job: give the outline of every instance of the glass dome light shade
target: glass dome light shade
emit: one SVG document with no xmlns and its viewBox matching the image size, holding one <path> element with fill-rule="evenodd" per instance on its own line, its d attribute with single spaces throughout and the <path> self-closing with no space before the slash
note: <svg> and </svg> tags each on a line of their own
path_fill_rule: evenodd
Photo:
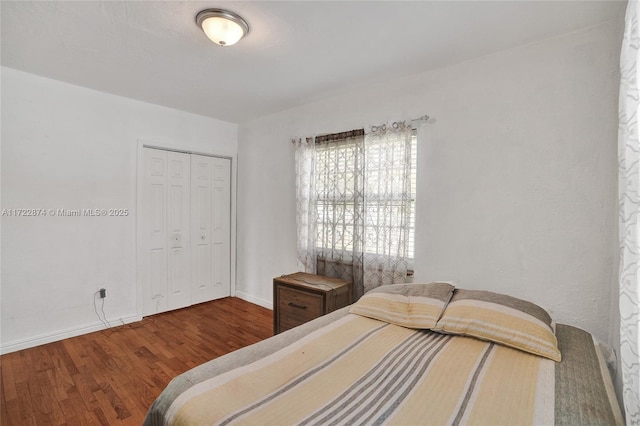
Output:
<svg viewBox="0 0 640 426">
<path fill-rule="evenodd" d="M 231 12 L 218 9 L 208 9 L 199 13 L 196 18 L 197 23 L 203 30 L 209 39 L 220 46 L 229 46 L 236 43 L 248 33 L 249 27 L 245 20 L 238 15 Z"/>
</svg>

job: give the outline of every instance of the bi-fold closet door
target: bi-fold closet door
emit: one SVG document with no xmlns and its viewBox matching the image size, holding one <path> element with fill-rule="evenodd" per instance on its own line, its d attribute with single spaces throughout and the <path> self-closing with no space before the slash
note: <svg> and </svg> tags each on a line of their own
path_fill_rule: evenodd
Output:
<svg viewBox="0 0 640 426">
<path fill-rule="evenodd" d="M 143 289 L 143 316 L 180 308 L 230 295 L 230 159 L 168 151 L 144 147 L 143 152 L 143 177 L 140 227 L 142 227 L 141 274 Z"/>
</svg>

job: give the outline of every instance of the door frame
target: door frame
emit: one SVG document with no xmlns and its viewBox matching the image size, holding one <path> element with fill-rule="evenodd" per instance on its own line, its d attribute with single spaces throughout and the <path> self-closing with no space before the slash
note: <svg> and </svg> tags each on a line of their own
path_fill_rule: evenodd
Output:
<svg viewBox="0 0 640 426">
<path fill-rule="evenodd" d="M 230 182 L 231 187 L 230 236 L 230 297 L 236 297 L 236 282 L 237 264 L 236 260 L 237 248 L 236 244 L 237 238 L 237 212 L 236 207 L 237 191 L 237 155 L 222 154 L 213 150 L 207 152 L 200 149 L 191 149 L 183 144 L 163 141 L 163 142 L 138 139 L 137 144 L 136 167 L 136 189 L 135 193 L 136 217 L 135 225 L 136 231 L 136 246 L 135 250 L 136 262 L 136 310 L 138 318 L 143 318 L 143 306 L 144 288 L 141 274 L 142 266 L 142 257 L 140 253 L 143 239 L 141 222 L 142 202 L 142 193 L 144 181 L 143 166 L 144 166 L 143 149 L 148 148 L 191 154 L 228 159 L 230 160 L 231 171 Z"/>
</svg>

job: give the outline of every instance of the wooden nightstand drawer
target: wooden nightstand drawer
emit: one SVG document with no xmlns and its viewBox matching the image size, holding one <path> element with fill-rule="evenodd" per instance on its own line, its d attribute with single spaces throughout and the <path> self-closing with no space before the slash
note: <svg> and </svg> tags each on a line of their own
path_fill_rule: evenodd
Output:
<svg viewBox="0 0 640 426">
<path fill-rule="evenodd" d="M 342 307 L 346 306 L 351 303 L 351 283 L 347 281 L 304 273 L 297 273 L 279 277 L 273 279 L 274 303 L 274 334 L 278 333 L 297 326 Z"/>
<path fill-rule="evenodd" d="M 279 296 L 279 309 L 281 314 L 297 316 L 304 318 L 312 319 L 322 315 L 322 295 L 310 293 L 286 287 L 281 286 L 278 288 Z"/>
</svg>

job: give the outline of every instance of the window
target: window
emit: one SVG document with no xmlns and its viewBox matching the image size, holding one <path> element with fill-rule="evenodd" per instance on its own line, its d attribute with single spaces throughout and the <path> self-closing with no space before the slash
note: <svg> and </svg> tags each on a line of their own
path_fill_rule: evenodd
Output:
<svg viewBox="0 0 640 426">
<path fill-rule="evenodd" d="M 359 219 L 363 219 L 363 231 L 362 246 L 365 253 L 394 253 L 410 259 L 414 258 L 415 209 L 417 137 L 413 130 L 408 148 L 403 144 L 389 144 L 384 140 L 377 140 L 366 144 L 364 149 L 354 140 L 318 144 L 316 148 L 316 182 L 317 234 L 318 249 L 352 252 L 359 239 L 353 234 L 357 232 Z M 409 165 L 408 181 L 404 164 L 408 159 Z M 363 167 L 364 173 L 359 176 L 357 170 Z"/>
<path fill-rule="evenodd" d="M 414 255 L 416 168 L 417 141 L 415 132 L 403 123 L 395 123 L 388 128 L 384 126 L 374 127 L 367 135 L 362 129 L 343 133 L 296 140 L 297 222 L 298 230 L 297 257 L 305 271 L 350 280 L 354 282 L 354 295 L 356 299 L 370 289 L 383 284 L 410 282 L 412 274 L 410 270 Z"/>
<path fill-rule="evenodd" d="M 362 186 L 364 182 L 361 168 L 364 161 L 364 154 L 362 138 L 347 138 L 342 140 L 334 140 L 327 143 L 320 142 L 316 147 L 316 179 L 317 239 L 318 249 L 323 251 L 323 257 L 340 257 L 349 252 L 356 250 L 360 251 L 358 232 L 362 225 L 363 193 Z"/>
<path fill-rule="evenodd" d="M 413 260 L 414 251 L 416 171 L 415 162 L 417 151 L 417 140 L 415 131 L 411 131 L 409 145 L 398 143 L 389 144 L 385 138 L 366 143 L 365 150 L 365 226 L 364 249 L 366 253 L 390 253 Z M 408 161 L 408 168 L 404 165 Z"/>
</svg>

